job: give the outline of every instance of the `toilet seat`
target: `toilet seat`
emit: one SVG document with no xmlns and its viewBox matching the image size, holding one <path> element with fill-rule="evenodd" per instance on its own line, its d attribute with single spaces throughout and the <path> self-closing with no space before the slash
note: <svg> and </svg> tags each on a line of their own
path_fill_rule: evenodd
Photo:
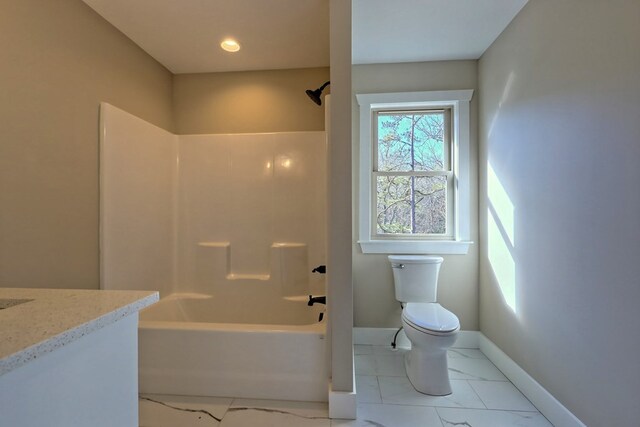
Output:
<svg viewBox="0 0 640 427">
<path fill-rule="evenodd" d="M 407 303 L 402 313 L 402 318 L 408 325 L 421 332 L 433 335 L 450 335 L 458 331 L 460 326 L 458 317 L 437 303 Z"/>
</svg>

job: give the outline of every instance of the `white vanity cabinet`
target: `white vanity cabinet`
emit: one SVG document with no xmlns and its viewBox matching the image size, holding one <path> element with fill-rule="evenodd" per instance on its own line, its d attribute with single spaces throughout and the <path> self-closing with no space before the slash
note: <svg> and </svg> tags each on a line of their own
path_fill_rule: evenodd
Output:
<svg viewBox="0 0 640 427">
<path fill-rule="evenodd" d="M 18 289 L 0 288 L 0 426 L 13 427 L 114 427 L 138 427 L 138 389 L 137 342 L 138 311 L 158 300 L 157 292 L 136 291 L 61 290 L 45 289 Z"/>
</svg>

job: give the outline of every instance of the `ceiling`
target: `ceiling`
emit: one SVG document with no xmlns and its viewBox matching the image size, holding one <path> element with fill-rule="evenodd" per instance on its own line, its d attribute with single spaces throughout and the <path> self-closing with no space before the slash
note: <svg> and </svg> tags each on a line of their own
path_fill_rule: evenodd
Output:
<svg viewBox="0 0 640 427">
<path fill-rule="evenodd" d="M 353 0 L 353 47 L 352 60 L 354 64 L 431 61 L 469 59 L 478 59 L 508 25 L 528 0 L 402 0 L 398 1 L 380 0 Z"/>
<path fill-rule="evenodd" d="M 175 74 L 188 73 L 319 67 L 329 65 L 329 0 L 82 0 L 86 3 L 153 57 Z M 353 0 L 353 64 L 407 62 L 479 58 L 521 9 L 528 0 Z M 243 48 L 234 54 L 220 50 L 219 43 L 228 36 L 237 39 Z"/>
<path fill-rule="evenodd" d="M 175 74 L 207 72 L 318 67 L 329 65 L 329 17 L 328 0 L 82 0 L 86 3 L 153 57 Z M 219 46 L 220 42 L 227 37 L 235 38 L 241 45 L 241 50 L 236 53 L 224 52 Z"/>
</svg>

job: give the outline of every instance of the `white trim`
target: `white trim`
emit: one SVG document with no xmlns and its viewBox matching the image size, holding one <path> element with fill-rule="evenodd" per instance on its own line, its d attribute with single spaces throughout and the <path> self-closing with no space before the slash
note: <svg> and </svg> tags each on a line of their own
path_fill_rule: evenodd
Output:
<svg viewBox="0 0 640 427">
<path fill-rule="evenodd" d="M 567 427 L 587 427 L 560 402 L 514 361 L 495 344 L 482 333 L 478 331 L 460 331 L 456 342 L 452 348 L 478 348 L 513 384 L 553 425 Z M 354 345 L 390 345 L 397 328 L 369 328 L 355 327 L 353 331 Z M 410 347 L 410 343 L 402 331 L 398 336 L 398 347 Z"/>
<path fill-rule="evenodd" d="M 473 95 L 474 90 L 449 90 L 445 91 L 429 91 L 384 93 L 362 94 L 356 94 L 359 105 L 371 105 L 371 108 L 404 108 L 408 107 L 413 108 L 442 106 L 453 100 L 469 102 Z"/>
<path fill-rule="evenodd" d="M 355 373 L 355 361 L 353 347 L 352 345 L 351 352 L 352 370 L 351 383 L 352 392 L 344 391 L 333 391 L 333 382 L 329 380 L 328 389 L 328 402 L 329 418 L 334 419 L 348 419 L 355 420 L 357 416 L 357 399 Z M 352 343 L 353 341 L 353 332 L 352 335 Z"/>
<path fill-rule="evenodd" d="M 363 253 L 395 254 L 467 254 L 469 246 L 474 243 L 470 241 L 427 240 L 367 240 L 363 241 L 358 241 L 362 249 Z"/>
<path fill-rule="evenodd" d="M 398 328 L 375 328 L 353 327 L 353 334 L 354 344 L 359 345 L 390 345 Z M 458 332 L 458 338 L 452 348 L 478 348 L 478 338 L 481 332 L 475 331 L 470 331 L 462 330 Z M 398 333 L 397 343 L 398 347 L 406 348 L 410 348 L 411 344 L 403 332 Z"/>
<path fill-rule="evenodd" d="M 355 374 L 355 367 L 354 365 L 352 385 L 353 391 L 349 392 L 333 391 L 331 382 L 329 382 L 328 402 L 329 414 L 329 418 L 334 419 L 346 419 L 355 420 L 357 417 L 357 400 Z"/>
<path fill-rule="evenodd" d="M 480 334 L 479 341 L 479 348 L 487 357 L 532 403 L 553 425 L 567 427 L 587 427 L 580 420 L 565 407 L 550 393 L 525 371 L 496 345 L 483 334 Z"/>
<path fill-rule="evenodd" d="M 462 330 L 458 332 L 458 336 L 452 348 L 468 348 L 473 349 L 478 348 L 478 338 L 481 332 L 477 331 L 468 331 Z"/>
<path fill-rule="evenodd" d="M 474 90 L 457 90 L 451 91 L 408 92 L 367 94 L 356 94 L 360 110 L 359 207 L 359 243 L 363 253 L 419 253 L 442 254 L 466 254 L 470 243 L 470 218 L 471 214 L 469 161 L 470 157 L 469 105 Z M 371 175 L 373 158 L 372 133 L 372 111 L 381 108 L 422 108 L 424 107 L 452 107 L 453 131 L 453 168 L 456 188 L 454 206 L 454 240 L 421 240 L 417 241 L 373 239 L 371 233 L 372 228 L 371 209 L 372 198 Z"/>
<path fill-rule="evenodd" d="M 390 345 L 396 332 L 398 331 L 398 328 L 376 328 L 354 327 L 353 330 L 353 340 L 355 345 Z M 397 342 L 399 347 L 410 347 L 410 342 L 402 331 L 398 336 L 398 340 Z"/>
</svg>

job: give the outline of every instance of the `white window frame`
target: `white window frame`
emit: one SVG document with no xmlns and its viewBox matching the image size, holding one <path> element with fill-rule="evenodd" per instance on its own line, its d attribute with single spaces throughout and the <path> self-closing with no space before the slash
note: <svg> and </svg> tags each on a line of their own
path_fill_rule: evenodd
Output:
<svg viewBox="0 0 640 427">
<path fill-rule="evenodd" d="M 364 253 L 444 254 L 467 254 L 470 243 L 470 222 L 471 218 L 470 201 L 470 136 L 469 123 L 470 119 L 469 106 L 474 90 L 456 90 L 454 91 L 442 91 L 358 94 L 356 96 L 360 109 L 359 204 L 359 245 Z M 454 177 L 453 214 L 453 237 L 445 240 L 428 236 L 413 236 L 409 238 L 377 238 L 373 230 L 373 198 L 374 146 L 377 142 L 372 139 L 376 133 L 373 126 L 378 124 L 374 119 L 375 112 L 381 110 L 406 109 L 430 109 L 443 107 L 451 108 L 452 132 L 452 149 L 451 158 Z"/>
</svg>

